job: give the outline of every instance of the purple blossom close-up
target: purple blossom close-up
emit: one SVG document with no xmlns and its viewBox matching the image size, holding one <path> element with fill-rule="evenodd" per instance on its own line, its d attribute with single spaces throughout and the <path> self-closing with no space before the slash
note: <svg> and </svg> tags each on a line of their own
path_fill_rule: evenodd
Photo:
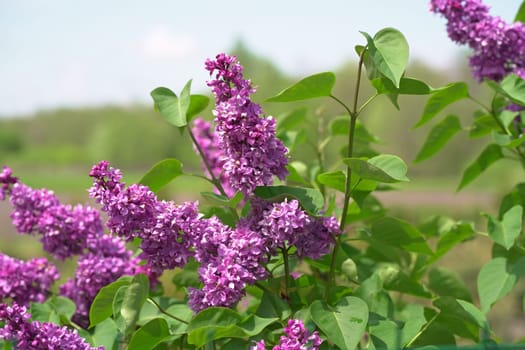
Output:
<svg viewBox="0 0 525 350">
<path fill-rule="evenodd" d="M 50 294 L 50 289 L 54 282 L 58 280 L 60 276 L 57 268 L 45 258 L 36 258 L 26 261 L 20 260 L 0 253 L 0 299 L 3 301 L 10 299 L 19 304 L 23 305 L 27 305 L 31 302 L 44 302 Z"/>
<path fill-rule="evenodd" d="M 11 306 L 4 304 L 0 304 L 0 321 L 4 321 L 4 325 L 0 327 L 0 339 L 8 341 L 13 341 L 15 345 L 14 349 L 21 350 L 48 350 L 52 349 L 67 350 L 103 350 L 105 347 L 91 347 L 89 343 L 78 335 L 77 331 L 51 323 L 34 321 L 30 321 L 31 316 L 25 307 L 15 303 Z"/>
<path fill-rule="evenodd" d="M 305 327 L 303 321 L 296 319 L 290 319 L 284 330 L 285 335 L 281 336 L 279 344 L 275 345 L 271 350 L 318 350 L 323 341 L 316 330 L 311 334 Z M 265 340 L 261 340 L 254 343 L 254 345 L 249 349 L 254 350 L 265 350 L 266 348 Z"/>
<path fill-rule="evenodd" d="M 499 17 L 491 16 L 489 12 L 489 7 L 480 0 L 430 0 L 430 10 L 441 15 L 447 19 L 447 31 L 450 38 L 457 43 L 468 45 L 473 51 L 470 61 L 473 77 L 480 81 L 486 78 L 492 80 L 499 81 L 509 74 L 514 73 L 525 79 L 525 25 L 520 22 L 509 24 Z"/>
<path fill-rule="evenodd" d="M 261 107 L 252 101 L 250 97 L 255 91 L 250 81 L 243 78 L 243 68 L 237 61 L 236 57 L 223 54 L 218 54 L 214 60 L 207 60 L 205 66 L 212 78 L 207 83 L 212 89 L 216 99 L 216 106 L 214 112 L 216 127 L 219 143 L 224 153 L 224 172 L 233 190 L 238 190 L 247 195 L 251 194 L 257 186 L 272 184 L 274 175 L 283 180 L 287 174 L 286 166 L 288 150 L 284 145 L 275 135 L 276 121 L 271 117 L 264 117 Z"/>
<path fill-rule="evenodd" d="M 200 216 L 196 202 L 189 202 L 177 205 L 170 201 L 161 201 L 156 196 L 146 185 L 133 184 L 127 187 L 121 180 L 122 176 L 121 171 L 110 166 L 107 161 L 102 161 L 93 167 L 90 176 L 94 178 L 94 183 L 89 193 L 102 205 L 102 210 L 106 212 L 109 218 L 107 224 L 111 232 L 127 240 L 137 237 L 141 239 L 140 247 L 142 251 L 140 258 L 145 259 L 155 274 L 160 274 L 163 270 L 184 266 L 191 255 L 192 240 L 200 229 Z"/>
<path fill-rule="evenodd" d="M 86 250 L 88 240 L 95 240 L 103 234 L 103 225 L 98 211 L 88 206 L 78 205 L 74 206 L 62 204 L 52 191 L 45 189 L 33 189 L 17 180 L 8 193 L 13 210 L 10 215 L 13 225 L 20 234 L 38 234 L 45 250 L 55 258 L 63 260 L 74 255 L 80 255 Z M 4 183 L 13 183 L 10 170 L 4 167 L 4 176 L 0 180 Z"/>
<path fill-rule="evenodd" d="M 0 174 L 0 200 L 4 200 L 10 193 L 12 185 L 13 185 L 18 182 L 18 178 L 12 176 L 12 171 L 9 167 L 3 166 L 1 171 Z"/>
</svg>

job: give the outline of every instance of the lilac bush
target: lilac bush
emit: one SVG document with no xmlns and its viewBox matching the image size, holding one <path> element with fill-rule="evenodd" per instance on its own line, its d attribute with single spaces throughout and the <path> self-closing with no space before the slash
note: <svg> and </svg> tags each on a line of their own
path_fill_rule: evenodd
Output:
<svg viewBox="0 0 525 350">
<path fill-rule="evenodd" d="M 280 140 L 276 135 L 277 118 L 266 116 L 261 106 L 251 101 L 255 89 L 236 57 L 222 53 L 204 63 L 215 102 L 211 122 L 196 116 L 206 108 L 209 98 L 191 94 L 189 82 L 179 96 L 165 87 L 151 91 L 157 111 L 182 132 L 188 132 L 202 163 L 203 177 L 213 186 L 212 192 L 203 192 L 204 205 L 197 201 L 179 203 L 162 198 L 157 192 L 170 181 L 185 174 L 178 159 L 160 161 L 136 184 L 124 184 L 122 171 L 103 160 L 93 166 L 89 174 L 94 182 L 88 193 L 99 207 L 63 204 L 52 191 L 28 187 L 5 166 L 0 173 L 0 200 L 8 200 L 12 208 L 11 220 L 18 233 L 38 236 L 46 253 L 58 260 L 74 259 L 75 271 L 61 286 L 53 286 L 59 280 L 58 269 L 46 257 L 22 261 L 0 253 L 0 347 L 19 349 L 218 349 L 289 350 L 409 348 L 457 341 L 489 344 L 494 341 L 487 316 L 493 305 L 506 295 L 525 272 L 525 249 L 521 230 L 525 195 L 521 184 L 503 200 L 498 218 L 487 215 L 487 236 L 494 241 L 493 258 L 478 272 L 477 299 L 453 272 L 433 265 L 453 247 L 477 236 L 476 224 L 446 217 L 419 225 L 391 216 L 373 194 L 408 180 L 406 163 L 397 156 L 375 152 L 370 134 L 357 118 L 376 97 L 386 94 L 398 108 L 398 94 L 430 95 L 418 127 L 428 122 L 452 102 L 471 97 L 466 84 L 459 82 L 435 89 L 407 74 L 408 46 L 401 32 L 388 27 L 372 36 L 363 32 L 367 45 L 356 47 L 359 59 L 352 106 L 332 94 L 337 77 L 330 71 L 309 76 L 272 97 L 267 102 L 291 102 L 320 98 L 330 99 L 347 111 L 347 117 L 330 120 L 330 128 L 315 128 L 321 144 L 309 143 L 317 157 L 302 165 L 291 161 L 293 149 L 307 138 Z M 490 15 L 488 7 L 478 0 L 430 0 L 430 10 L 445 16 L 450 39 L 473 48 L 470 64 L 478 81 L 485 79 L 496 94 L 490 108 L 478 113 L 471 131 L 483 128 L 483 135 L 491 134 L 494 139 L 467 170 L 459 187 L 466 186 L 493 162 L 505 158 L 525 160 L 520 124 L 513 130 L 505 109 L 519 113 L 525 105 L 523 23 L 510 24 Z M 450 115 L 433 129 L 416 160 L 432 157 L 461 127 L 458 117 Z M 323 155 L 327 143 L 340 133 L 343 128 L 348 138 L 343 158 L 329 163 Z M 375 93 L 360 106 L 361 70 L 366 69 Z M 298 123 L 282 123 L 279 135 L 296 132 L 310 122 L 306 116 Z M 407 304 L 402 297 L 406 294 L 422 303 Z M 163 289 L 171 278 L 174 288 Z M 503 286 L 494 294 L 494 285 Z"/>
</svg>

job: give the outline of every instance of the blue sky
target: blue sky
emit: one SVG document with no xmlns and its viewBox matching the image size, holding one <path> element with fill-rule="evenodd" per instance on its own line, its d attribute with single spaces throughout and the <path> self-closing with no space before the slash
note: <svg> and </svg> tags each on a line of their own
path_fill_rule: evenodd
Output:
<svg viewBox="0 0 525 350">
<path fill-rule="evenodd" d="M 176 1 L 97 0 L 87 1 L 55 0 L 0 0 L 0 116 L 28 114 L 38 110 L 69 106 L 83 106 L 107 104 L 150 103 L 149 92 L 157 86 L 167 86 L 178 92 L 187 80 L 193 78 L 193 92 L 205 92 L 207 76 L 203 68 L 204 60 L 230 48 L 240 39 L 254 52 L 274 60 L 284 72 L 305 75 L 333 69 L 354 56 L 353 45 L 363 43 L 362 30 L 372 34 L 384 27 L 394 27 L 403 32 L 409 42 L 412 59 L 423 59 L 435 65 L 444 66 L 466 51 L 447 40 L 444 19 L 428 12 L 428 0 L 338 0 L 316 1 L 283 0 L 247 1 L 236 0 Z M 498 15 L 511 22 L 520 4 L 520 0 L 487 0 L 493 15 Z"/>
</svg>

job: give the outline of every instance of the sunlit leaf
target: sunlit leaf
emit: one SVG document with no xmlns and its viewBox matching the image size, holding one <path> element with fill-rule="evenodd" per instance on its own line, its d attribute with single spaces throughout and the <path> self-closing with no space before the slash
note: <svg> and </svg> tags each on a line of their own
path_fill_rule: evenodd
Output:
<svg viewBox="0 0 525 350">
<path fill-rule="evenodd" d="M 474 180 L 480 175 L 491 165 L 498 160 L 504 158 L 500 145 L 491 144 L 486 147 L 474 162 L 467 167 L 463 173 L 463 175 L 457 190 L 459 191 Z"/>
<path fill-rule="evenodd" d="M 329 341 L 334 343 L 341 349 L 354 349 L 360 341 L 366 329 L 368 318 L 368 309 L 367 305 L 362 299 L 351 296 L 345 296 L 334 306 L 329 306 L 325 301 L 316 300 L 310 307 L 310 312 L 312 319 L 325 335 Z"/>
<path fill-rule="evenodd" d="M 461 82 L 455 82 L 457 83 L 452 83 L 442 88 L 437 89 L 431 94 L 424 107 L 423 114 L 421 118 L 415 126 L 416 128 L 422 126 L 432 119 L 447 106 L 457 101 L 468 97 L 468 84 Z"/>
<path fill-rule="evenodd" d="M 154 165 L 142 178 L 139 182 L 140 184 L 148 186 L 152 192 L 156 193 L 162 188 L 174 179 L 183 174 L 182 167 L 182 163 L 178 160 L 173 158 L 163 160 Z"/>
<path fill-rule="evenodd" d="M 330 96 L 331 92 L 336 80 L 334 73 L 330 72 L 324 72 L 306 77 L 293 85 L 285 89 L 276 95 L 266 100 L 268 102 L 287 102 L 303 100 L 327 96 Z"/>
<path fill-rule="evenodd" d="M 385 28 L 376 33 L 373 38 L 365 32 L 361 32 L 365 37 L 367 41 L 367 52 L 376 70 L 380 72 L 385 77 L 391 81 L 398 88 L 408 62 L 409 49 L 408 44 L 403 34 L 394 28 Z"/>
<path fill-rule="evenodd" d="M 488 222 L 488 234 L 494 241 L 508 250 L 514 245 L 516 239 L 520 234 L 522 230 L 522 219 L 523 209 L 521 205 L 516 205 L 504 213 L 501 221 L 488 214 L 486 214 Z"/>
<path fill-rule="evenodd" d="M 280 202 L 286 198 L 291 199 L 297 199 L 304 209 L 311 214 L 316 215 L 322 211 L 324 204 L 324 199 L 322 193 L 315 189 L 308 188 L 285 186 L 259 186 L 254 191 L 255 195 L 266 200 Z"/>
<path fill-rule="evenodd" d="M 429 133 L 427 137 L 423 146 L 419 152 L 416 157 L 415 162 L 419 162 L 429 158 L 438 152 L 442 148 L 444 147 L 451 138 L 461 130 L 461 125 L 458 117 L 454 115 L 449 115 L 444 119 L 433 127 Z"/>
<path fill-rule="evenodd" d="M 522 277 L 525 273 L 525 257 L 523 257 L 513 264 L 509 262 L 506 258 L 498 257 L 491 260 L 481 268 L 477 280 L 478 293 L 480 299 L 481 309 L 485 314 L 491 309 L 492 305 L 509 293 L 515 285 L 520 277 Z"/>
</svg>

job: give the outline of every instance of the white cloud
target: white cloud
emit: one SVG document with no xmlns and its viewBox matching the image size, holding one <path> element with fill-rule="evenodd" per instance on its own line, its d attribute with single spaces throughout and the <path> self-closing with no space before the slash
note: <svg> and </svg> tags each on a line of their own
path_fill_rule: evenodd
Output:
<svg viewBox="0 0 525 350">
<path fill-rule="evenodd" d="M 179 59 L 183 59 L 195 53 L 197 48 L 196 42 L 189 34 L 173 32 L 168 27 L 160 26 L 149 31 L 141 38 L 139 43 L 141 52 L 146 58 L 156 60 Z"/>
</svg>

